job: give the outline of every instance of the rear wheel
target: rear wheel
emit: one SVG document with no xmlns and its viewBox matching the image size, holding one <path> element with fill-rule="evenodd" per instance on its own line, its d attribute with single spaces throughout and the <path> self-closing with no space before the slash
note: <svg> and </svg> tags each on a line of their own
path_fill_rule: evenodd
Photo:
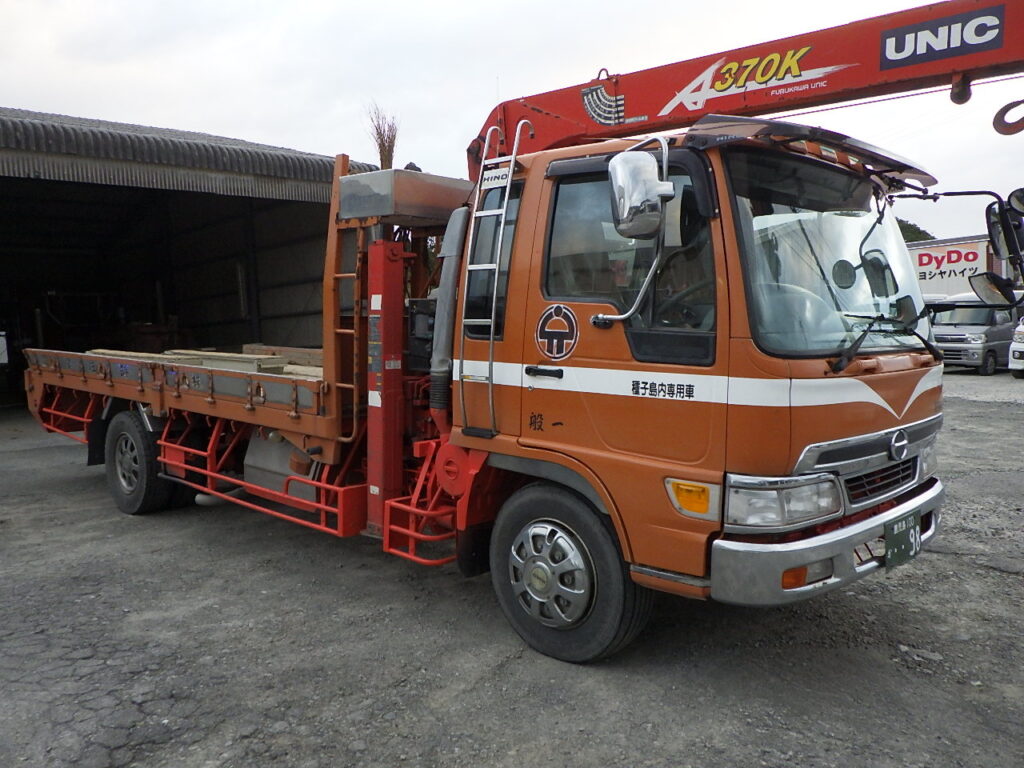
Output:
<svg viewBox="0 0 1024 768">
<path fill-rule="evenodd" d="M 982 376 L 990 376 L 996 373 L 997 367 L 997 360 L 995 352 L 990 351 L 985 354 L 981 365 L 978 370 L 978 374 Z"/>
<path fill-rule="evenodd" d="M 620 552 L 609 520 L 576 495 L 564 488 L 538 483 L 517 491 L 502 507 L 493 530 L 490 549 L 492 584 L 503 612 L 518 634 L 532 647 L 549 656 L 571 662 L 590 662 L 613 654 L 633 640 L 648 620 L 654 593 L 632 582 Z"/>
<path fill-rule="evenodd" d="M 105 445 L 106 476 L 108 487 L 119 509 L 126 514 L 142 514 L 166 508 L 169 504 L 174 484 L 167 480 L 158 477 L 159 465 L 156 459 L 158 452 L 156 435 L 146 430 L 141 418 L 134 411 L 122 411 L 114 416 L 108 427 Z"/>
</svg>

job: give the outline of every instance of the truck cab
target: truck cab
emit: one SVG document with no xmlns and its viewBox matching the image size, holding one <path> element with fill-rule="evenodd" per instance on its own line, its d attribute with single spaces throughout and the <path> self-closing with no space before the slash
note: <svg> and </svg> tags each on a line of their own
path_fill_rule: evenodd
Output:
<svg viewBox="0 0 1024 768">
<path fill-rule="evenodd" d="M 937 311 L 932 318 L 936 344 L 942 350 L 946 365 L 974 368 L 982 376 L 993 375 L 1000 368 L 1006 369 L 1010 364 L 1010 347 L 1016 326 L 1020 318 L 1020 310 L 1016 307 L 997 308 L 984 305 L 973 292 L 951 296 L 946 302 L 955 306 Z"/>
<path fill-rule="evenodd" d="M 935 438 L 941 422 L 941 365 L 933 347 L 916 276 L 886 197 L 905 179 L 935 181 L 906 162 L 836 134 L 767 121 L 711 119 L 658 147 L 618 141 L 515 157 L 507 186 L 483 192 L 478 212 L 510 202 L 498 254 L 495 225 L 471 232 L 454 337 L 452 444 L 487 455 L 487 465 L 525 474 L 570 491 L 584 507 L 607 522 L 634 585 L 744 605 L 779 605 L 835 589 L 913 554 L 938 530 L 942 485 L 935 475 Z M 594 584 L 601 569 L 587 553 L 595 548 L 562 513 L 564 505 L 530 495 L 532 512 L 524 512 L 513 493 L 510 513 L 499 511 L 490 548 L 495 589 L 512 624 L 535 646 L 560 640 L 549 630 L 573 630 L 595 597 L 586 590 L 575 596 L 546 587 L 559 566 L 535 540 L 563 541 L 562 555 L 579 560 L 577 583 Z M 617 186 L 608 169 L 615 155 L 651 152 L 660 183 L 669 182 L 656 231 L 630 234 L 616 215 Z M 914 530 L 902 541 L 894 530 Z"/>
</svg>

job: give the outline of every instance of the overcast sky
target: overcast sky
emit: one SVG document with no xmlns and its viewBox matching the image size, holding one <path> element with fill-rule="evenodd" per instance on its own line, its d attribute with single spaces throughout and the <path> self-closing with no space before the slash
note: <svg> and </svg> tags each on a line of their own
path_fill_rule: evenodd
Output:
<svg viewBox="0 0 1024 768">
<path fill-rule="evenodd" d="M 603 66 L 613 73 L 624 73 L 833 26 L 926 3 L 913 0 L 860 0 L 854 3 L 790 0 L 780 4 L 749 0 L 609 3 L 602 0 L 527 0 L 498 4 L 435 0 L 376 2 L 309 0 L 0 0 L 0 106 L 209 133 L 329 155 L 345 153 L 360 161 L 377 162 L 365 116 L 371 101 L 400 120 L 396 166 L 413 160 L 426 171 L 465 177 L 465 148 L 496 102 L 589 81 Z M 1004 138 L 993 130 L 991 120 L 999 106 L 1024 98 L 1024 78 L 978 87 L 967 106 L 954 106 L 945 93 L 803 115 L 795 120 L 838 130 L 910 158 L 940 178 L 939 189 L 992 188 L 1004 195 L 1024 182 L 1024 133 Z M 983 232 L 981 199 L 973 202 L 903 203 L 896 211 L 943 238 Z"/>
</svg>

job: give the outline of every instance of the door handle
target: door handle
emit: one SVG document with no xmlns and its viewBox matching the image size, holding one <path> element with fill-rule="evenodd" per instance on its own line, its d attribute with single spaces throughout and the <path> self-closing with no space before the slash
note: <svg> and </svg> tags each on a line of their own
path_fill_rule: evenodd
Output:
<svg viewBox="0 0 1024 768">
<path fill-rule="evenodd" d="M 541 376 L 559 379 L 563 378 L 564 372 L 562 369 L 556 368 L 544 368 L 537 366 L 529 365 L 524 367 L 524 373 L 528 376 Z"/>
</svg>

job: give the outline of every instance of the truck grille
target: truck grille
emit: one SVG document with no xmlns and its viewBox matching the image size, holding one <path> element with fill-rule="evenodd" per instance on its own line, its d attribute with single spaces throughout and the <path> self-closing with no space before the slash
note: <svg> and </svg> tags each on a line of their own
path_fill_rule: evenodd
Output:
<svg viewBox="0 0 1024 768">
<path fill-rule="evenodd" d="M 967 343 L 967 338 L 965 334 L 948 334 L 944 335 L 936 334 L 935 339 L 936 343 Z"/>
<path fill-rule="evenodd" d="M 915 479 L 917 457 L 912 457 L 896 464 L 892 464 L 864 474 L 845 479 L 846 490 L 851 503 L 858 506 L 870 502 L 910 483 Z"/>
<path fill-rule="evenodd" d="M 943 356 L 947 361 L 962 360 L 966 359 L 964 352 L 962 350 L 954 349 L 943 349 Z"/>
</svg>

